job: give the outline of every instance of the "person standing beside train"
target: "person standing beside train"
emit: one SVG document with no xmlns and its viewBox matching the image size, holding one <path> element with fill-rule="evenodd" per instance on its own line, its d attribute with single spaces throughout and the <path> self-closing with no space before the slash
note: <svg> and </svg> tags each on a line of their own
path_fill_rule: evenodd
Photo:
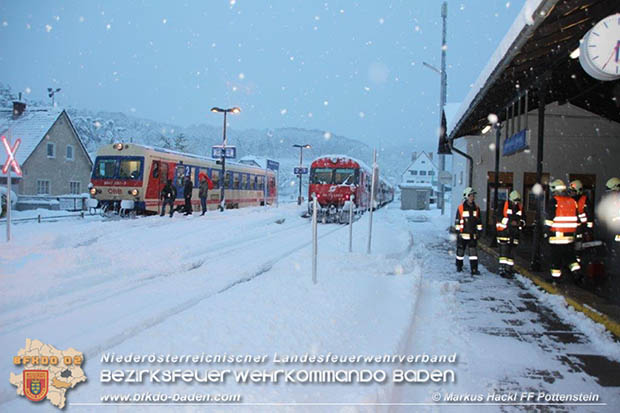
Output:
<svg viewBox="0 0 620 413">
<path fill-rule="evenodd" d="M 201 204 L 202 210 L 201 216 L 207 212 L 207 205 L 208 191 L 211 186 L 207 175 L 201 172 L 199 175 L 200 184 L 199 185 L 199 196 Z"/>
<path fill-rule="evenodd" d="M 191 215 L 193 212 L 191 204 L 192 193 L 193 189 L 193 184 L 191 178 L 191 176 L 185 176 L 184 181 L 184 193 L 185 207 L 185 211 L 184 215 Z"/>
<path fill-rule="evenodd" d="M 174 202 L 176 198 L 177 194 L 176 188 L 172 184 L 170 180 L 167 180 L 165 185 L 161 192 L 160 197 L 163 201 L 162 209 L 160 216 L 164 216 L 165 214 L 166 205 L 169 204 L 170 206 L 170 217 L 172 217 L 174 212 Z"/>
</svg>

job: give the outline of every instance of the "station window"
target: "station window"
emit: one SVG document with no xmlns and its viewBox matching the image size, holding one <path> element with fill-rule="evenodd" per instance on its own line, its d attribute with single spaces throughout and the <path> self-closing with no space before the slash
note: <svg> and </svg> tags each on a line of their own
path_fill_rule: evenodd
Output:
<svg viewBox="0 0 620 413">
<path fill-rule="evenodd" d="M 263 176 L 259 176 L 258 179 L 258 189 L 262 191 L 263 189 L 264 191 L 264 181 L 265 177 Z"/>
<path fill-rule="evenodd" d="M 233 189 L 240 189 L 240 178 L 241 178 L 239 173 L 234 173 L 233 176 Z"/>
<path fill-rule="evenodd" d="M 244 190 L 248 189 L 248 175 L 244 173 L 244 174 L 241 175 L 241 189 L 245 189 Z"/>
<path fill-rule="evenodd" d="M 224 188 L 228 189 L 231 188 L 232 174 L 230 171 L 226 171 L 226 173 L 224 181 Z"/>
</svg>

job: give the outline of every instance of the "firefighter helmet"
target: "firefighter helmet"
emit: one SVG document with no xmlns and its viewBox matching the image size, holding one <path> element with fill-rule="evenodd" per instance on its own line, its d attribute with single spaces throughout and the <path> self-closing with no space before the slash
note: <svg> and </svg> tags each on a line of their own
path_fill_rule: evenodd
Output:
<svg viewBox="0 0 620 413">
<path fill-rule="evenodd" d="M 475 196 L 476 192 L 472 187 L 468 187 L 464 189 L 463 193 L 463 197 L 466 198 L 470 195 L 474 194 Z"/>
<path fill-rule="evenodd" d="M 519 192 L 515 190 L 514 189 L 511 193 L 510 191 L 509 197 L 510 201 L 515 202 L 519 201 L 521 200 L 521 196 Z"/>
<path fill-rule="evenodd" d="M 612 177 L 607 181 L 606 186 L 608 190 L 616 191 L 620 191 L 620 178 L 616 177 Z"/>
<path fill-rule="evenodd" d="M 560 179 L 556 179 L 550 183 L 550 188 L 553 193 L 565 191 L 566 190 L 566 186 L 562 180 Z"/>
<path fill-rule="evenodd" d="M 574 180 L 570 182 L 569 187 L 569 188 L 577 194 L 579 195 L 582 193 L 583 189 L 583 185 L 581 181 L 579 180 Z"/>
</svg>

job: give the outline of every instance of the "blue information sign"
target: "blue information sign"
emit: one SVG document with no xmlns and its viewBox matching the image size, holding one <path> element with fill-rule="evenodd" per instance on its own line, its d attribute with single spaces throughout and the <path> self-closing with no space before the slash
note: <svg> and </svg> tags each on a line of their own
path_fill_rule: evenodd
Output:
<svg viewBox="0 0 620 413">
<path fill-rule="evenodd" d="M 212 146 L 212 153 L 211 157 L 216 159 L 219 158 L 225 157 L 226 158 L 235 159 L 236 157 L 236 147 L 234 146 L 226 146 L 225 148 L 220 145 L 214 145 L 216 146 Z"/>
<path fill-rule="evenodd" d="M 267 168 L 273 170 L 279 170 L 279 163 L 275 161 L 269 160 L 267 160 Z"/>
<path fill-rule="evenodd" d="M 308 168 L 306 167 L 295 167 L 294 170 L 294 174 L 298 175 L 303 174 L 307 174 L 308 172 Z"/>
<path fill-rule="evenodd" d="M 502 152 L 503 156 L 508 156 L 528 148 L 527 137 L 527 130 L 524 129 L 510 137 L 505 140 Z"/>
</svg>

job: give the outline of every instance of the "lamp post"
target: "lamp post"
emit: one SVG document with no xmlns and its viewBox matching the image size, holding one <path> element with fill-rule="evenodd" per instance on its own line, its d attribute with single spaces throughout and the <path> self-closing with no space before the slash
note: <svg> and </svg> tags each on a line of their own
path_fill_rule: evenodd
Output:
<svg viewBox="0 0 620 413">
<path fill-rule="evenodd" d="M 236 107 L 224 109 L 217 107 L 213 107 L 210 112 L 217 112 L 224 113 L 223 132 L 223 141 L 221 155 L 221 165 L 222 165 L 220 181 L 221 193 L 220 200 L 220 211 L 224 211 L 225 205 L 225 161 L 226 141 L 227 143 L 226 135 L 227 113 L 240 113 L 240 108 Z"/>
<path fill-rule="evenodd" d="M 303 149 L 310 149 L 312 145 L 308 144 L 303 145 L 295 144 L 292 146 L 300 149 L 300 162 L 299 166 L 300 170 L 299 177 L 299 188 L 298 205 L 301 205 L 302 199 L 302 176 L 301 171 L 303 160 Z"/>
</svg>

